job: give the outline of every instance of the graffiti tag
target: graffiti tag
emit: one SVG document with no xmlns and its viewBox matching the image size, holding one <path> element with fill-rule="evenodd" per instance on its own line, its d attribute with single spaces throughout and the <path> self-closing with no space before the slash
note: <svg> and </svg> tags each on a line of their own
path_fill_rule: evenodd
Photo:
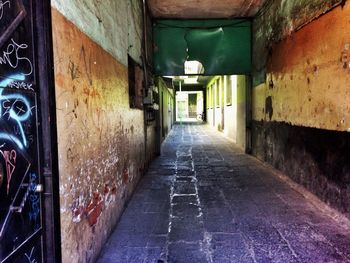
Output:
<svg viewBox="0 0 350 263">
<path fill-rule="evenodd" d="M 1 132 L 0 135 L 0 139 L 9 140 L 13 141 L 17 145 L 19 149 L 23 150 L 25 146 L 28 147 L 28 142 L 23 128 L 24 124 L 29 118 L 32 114 L 32 108 L 28 99 L 20 94 L 13 94 L 3 95 L 4 88 L 0 88 L 0 118 L 7 118 L 7 120 L 14 120 L 18 127 L 20 136 L 20 139 L 12 134 Z"/>
<path fill-rule="evenodd" d="M 8 85 L 9 88 L 21 90 L 25 90 L 34 91 L 33 87 L 31 86 L 34 86 L 30 83 L 21 82 L 17 81 L 14 81 Z"/>
<path fill-rule="evenodd" d="M 2 53 L 2 55 L 0 52 L 0 65 L 7 65 L 11 67 L 12 69 L 16 69 L 21 66 L 22 69 L 25 65 L 26 67 L 26 72 L 22 73 L 22 74 L 27 76 L 32 74 L 33 70 L 33 65 L 29 58 L 20 55 L 20 51 L 22 50 L 26 50 L 29 46 L 26 44 L 19 44 L 13 39 L 11 39 L 11 41 Z"/>
<path fill-rule="evenodd" d="M 8 0 L 6 1 L 0 0 L 0 20 L 3 18 L 5 6 L 8 6 L 6 7 L 10 8 L 10 1 Z"/>
<path fill-rule="evenodd" d="M 6 170 L 7 178 L 7 194 L 9 194 L 10 184 L 12 177 L 13 174 L 16 167 L 16 162 L 17 154 L 15 150 L 9 151 L 1 151 L 0 149 L 0 152 L 3 157 L 5 161 Z"/>
<path fill-rule="evenodd" d="M 25 253 L 25 256 L 28 261 L 26 262 L 31 263 L 38 263 L 38 261 L 32 257 L 34 257 L 34 248 L 35 250 L 34 246 L 31 250 L 30 254 L 28 255 L 29 254 Z"/>
<path fill-rule="evenodd" d="M 38 221 L 39 216 L 40 212 L 40 200 L 39 195 L 36 191 L 38 183 L 37 182 L 38 177 L 37 176 L 37 175 L 33 173 L 31 174 L 30 175 L 30 182 L 29 195 L 30 209 L 29 216 L 29 220 L 35 223 L 36 224 L 35 227 L 36 229 L 39 228 Z"/>
</svg>

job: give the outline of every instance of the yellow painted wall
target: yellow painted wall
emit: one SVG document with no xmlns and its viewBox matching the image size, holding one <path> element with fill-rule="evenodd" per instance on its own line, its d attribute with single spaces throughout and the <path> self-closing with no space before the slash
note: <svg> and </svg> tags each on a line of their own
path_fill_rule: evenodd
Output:
<svg viewBox="0 0 350 263">
<path fill-rule="evenodd" d="M 208 123 L 216 129 L 221 131 L 230 139 L 243 149 L 245 148 L 246 114 L 246 78 L 243 74 L 238 76 L 216 76 L 211 79 L 206 86 L 206 91 L 210 100 L 214 101 L 214 105 L 209 102 L 207 109 Z M 232 104 L 227 104 L 226 89 L 231 89 L 232 95 Z M 229 78 L 232 78 L 232 85 L 229 84 Z M 213 93 L 214 99 L 210 98 Z M 210 90 L 214 88 L 214 93 Z"/>
</svg>

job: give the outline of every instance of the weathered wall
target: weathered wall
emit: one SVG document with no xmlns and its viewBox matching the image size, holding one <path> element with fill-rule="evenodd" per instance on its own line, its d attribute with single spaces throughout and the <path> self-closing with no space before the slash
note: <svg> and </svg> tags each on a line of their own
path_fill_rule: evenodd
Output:
<svg viewBox="0 0 350 263">
<path fill-rule="evenodd" d="M 67 19 L 71 21 L 83 32 L 116 58 L 122 64 L 127 65 L 127 51 L 132 56 L 135 61 L 141 63 L 140 54 L 141 56 L 141 44 L 140 40 L 142 36 L 142 24 L 141 1 L 135 0 L 124 1 L 124 0 L 64 0 L 52 0 L 52 6 L 61 12 Z"/>
<path fill-rule="evenodd" d="M 128 28 L 128 52 L 131 57 L 140 64 L 142 64 L 141 52 L 142 48 L 142 34 L 142 30 L 143 18 L 141 10 L 142 10 L 142 1 L 138 0 L 131 0 L 127 1 L 128 6 L 127 14 Z M 118 10 L 119 8 L 119 1 L 113 1 L 118 3 Z"/>
<path fill-rule="evenodd" d="M 278 42 L 282 39 L 289 36 L 293 32 L 315 19 L 343 1 L 344 0 L 313 0 L 309 1 L 301 0 L 271 0 L 266 2 L 265 6 L 260 11 L 254 20 L 253 27 L 253 64 L 253 69 L 254 73 L 253 78 L 254 86 L 265 82 L 266 66 L 267 59 L 273 44 Z"/>
<path fill-rule="evenodd" d="M 346 2 L 345 6 L 338 6 L 315 20 L 312 20 L 331 8 L 340 1 L 289 1 L 273 1 L 272 7 L 254 21 L 254 41 L 255 67 L 253 95 L 253 154 L 275 166 L 319 196 L 334 207 L 345 213 L 350 213 L 350 165 L 348 159 L 349 153 L 350 109 L 349 105 L 350 97 L 349 85 L 350 79 L 350 45 L 349 28 L 350 2 Z M 280 20 L 285 13 L 289 14 L 284 20 Z M 305 25 L 296 32 L 293 32 L 302 25 Z"/>
<path fill-rule="evenodd" d="M 91 262 L 95 259 L 119 217 L 124 205 L 143 172 L 145 151 L 144 139 L 144 118 L 143 111 L 129 109 L 128 70 L 125 64 L 128 36 L 125 1 L 94 1 L 91 7 L 87 1 L 54 1 L 74 23 L 68 21 L 63 14 L 53 8 L 53 34 L 56 92 L 60 187 L 62 251 L 62 262 Z M 93 34 L 97 44 L 74 24 L 80 25 L 88 35 Z"/>
</svg>

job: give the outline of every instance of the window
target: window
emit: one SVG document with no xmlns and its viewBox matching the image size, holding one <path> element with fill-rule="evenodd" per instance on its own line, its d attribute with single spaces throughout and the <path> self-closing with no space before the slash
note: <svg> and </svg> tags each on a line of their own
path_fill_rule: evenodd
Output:
<svg viewBox="0 0 350 263">
<path fill-rule="evenodd" d="M 129 94 L 129 100 L 130 108 L 144 109 L 143 108 L 143 79 L 144 79 L 142 67 L 137 64 L 129 55 L 128 57 L 128 72 Z"/>
</svg>

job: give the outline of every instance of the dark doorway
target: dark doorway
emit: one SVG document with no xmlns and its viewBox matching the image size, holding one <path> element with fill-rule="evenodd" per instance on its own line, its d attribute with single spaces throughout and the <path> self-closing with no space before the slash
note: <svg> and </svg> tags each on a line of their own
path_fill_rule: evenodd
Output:
<svg viewBox="0 0 350 263">
<path fill-rule="evenodd" d="M 55 248 L 54 240 L 59 240 L 59 214 L 54 212 L 55 202 L 58 211 L 58 189 L 54 194 L 53 185 L 59 185 L 53 183 L 52 170 L 58 176 L 57 168 L 53 163 L 53 159 L 57 165 L 57 152 L 54 147 L 55 119 L 54 92 L 52 68 L 51 20 L 50 15 L 51 9 L 49 1 L 29 1 L 16 0 L 12 1 L 1 1 L 0 6 L 0 170 L 0 262 L 55 262 L 59 257 L 59 249 Z"/>
<path fill-rule="evenodd" d="M 197 116 L 197 94 L 189 94 L 188 97 L 189 116 L 189 118 L 196 118 Z"/>
</svg>

